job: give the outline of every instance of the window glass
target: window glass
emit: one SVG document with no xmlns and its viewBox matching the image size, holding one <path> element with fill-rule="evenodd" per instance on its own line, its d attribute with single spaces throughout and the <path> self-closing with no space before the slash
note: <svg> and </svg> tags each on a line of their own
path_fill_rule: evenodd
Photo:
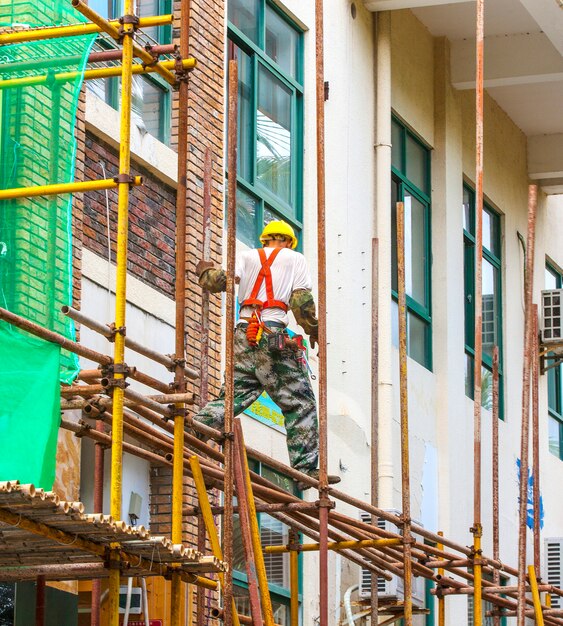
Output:
<svg viewBox="0 0 563 626">
<path fill-rule="evenodd" d="M 229 0 L 228 5 L 228 20 L 241 31 L 245 35 L 255 43 L 259 43 L 258 30 L 258 19 L 260 7 L 260 0 Z"/>
<path fill-rule="evenodd" d="M 253 132 L 253 92 L 252 65 L 250 56 L 239 48 L 235 46 L 235 52 L 238 63 L 238 77 L 239 83 L 238 94 L 239 98 L 238 105 L 239 109 L 238 128 L 238 175 L 247 180 L 251 179 L 252 174 L 253 152 L 252 140 Z"/>
<path fill-rule="evenodd" d="M 111 0 L 88 0 L 88 6 L 102 16 L 106 18 L 111 17 L 113 1 Z"/>
<path fill-rule="evenodd" d="M 166 92 L 149 79 L 139 77 L 135 77 L 133 84 L 134 88 L 133 105 L 133 110 L 140 113 L 141 122 L 136 124 L 142 129 L 160 140 L 164 140 L 164 136 L 162 118 L 165 106 Z"/>
<path fill-rule="evenodd" d="M 405 193 L 404 202 L 405 224 L 405 275 L 406 293 L 419 303 L 427 305 L 426 285 L 426 246 L 425 237 L 426 233 L 425 216 L 425 207 L 415 198 Z"/>
<path fill-rule="evenodd" d="M 264 558 L 268 582 L 284 588 L 290 588 L 289 571 L 289 553 L 275 554 L 265 553 Z M 260 521 L 260 530 L 261 542 L 263 546 L 274 546 L 287 545 L 289 538 L 288 528 L 279 521 L 268 515 L 262 513 Z"/>
<path fill-rule="evenodd" d="M 488 410 L 492 410 L 493 406 L 493 380 L 492 371 L 488 368 L 482 365 L 481 372 L 481 404 L 484 409 Z M 474 357 L 466 353 L 465 368 L 465 394 L 472 399 L 474 398 Z M 499 387 L 500 385 L 500 378 L 499 380 Z"/>
<path fill-rule="evenodd" d="M 548 385 L 548 408 L 554 412 L 560 414 L 561 410 L 560 391 L 560 374 L 559 367 L 553 367 L 547 371 Z"/>
<path fill-rule="evenodd" d="M 473 234 L 472 202 L 470 191 L 464 186 L 463 191 L 463 229 Z"/>
<path fill-rule="evenodd" d="M 483 211 L 483 247 L 490 251 L 494 256 L 499 256 L 500 252 L 498 249 L 498 228 L 499 220 L 497 215 L 493 215 L 486 207 Z"/>
<path fill-rule="evenodd" d="M 559 277 L 550 267 L 546 267 L 545 274 L 545 288 L 547 290 L 560 288 L 561 284 L 561 281 Z"/>
<path fill-rule="evenodd" d="M 561 422 L 555 418 L 549 416 L 548 432 L 549 440 L 549 448 L 550 452 L 559 458 L 561 458 Z"/>
<path fill-rule="evenodd" d="M 278 12 L 268 5 L 266 5 L 266 37 L 265 42 L 267 55 L 282 68 L 283 71 L 293 78 L 297 78 L 297 66 L 299 35 L 295 29 L 282 18 Z"/>
<path fill-rule="evenodd" d="M 393 119 L 391 128 L 392 134 L 392 164 L 398 171 L 403 171 L 402 160 L 402 135 L 403 131 L 400 125 Z"/>
<path fill-rule="evenodd" d="M 161 0 L 137 0 L 136 4 L 137 6 L 137 14 L 141 17 L 146 17 L 159 15 L 161 12 Z M 143 32 L 159 43 L 164 44 L 170 42 L 165 40 L 159 41 L 160 38 L 159 27 L 153 27 L 143 28 Z M 166 30 L 170 30 L 169 26 Z"/>
<path fill-rule="evenodd" d="M 256 243 L 255 237 L 256 229 L 256 216 L 258 205 L 258 201 L 239 187 L 237 191 L 237 238 L 244 243 L 253 248 Z"/>
<path fill-rule="evenodd" d="M 482 339 L 483 353 L 488 355 L 492 359 L 494 345 L 498 345 L 498 330 L 497 326 L 499 316 L 497 310 L 498 294 L 497 296 L 498 270 L 488 260 L 484 259 L 482 269 Z"/>
<path fill-rule="evenodd" d="M 411 313 L 408 313 L 407 318 L 407 339 L 409 356 L 419 363 L 424 365 L 426 352 L 426 344 L 427 324 L 415 315 Z"/>
<path fill-rule="evenodd" d="M 278 79 L 261 65 L 259 71 L 259 81 L 256 148 L 257 154 L 257 180 L 286 204 L 291 205 L 291 136 L 292 132 L 291 111 L 292 91 Z"/>
<path fill-rule="evenodd" d="M 428 150 L 407 133 L 406 140 L 406 174 L 409 180 L 419 189 L 429 195 L 428 182 Z"/>
</svg>

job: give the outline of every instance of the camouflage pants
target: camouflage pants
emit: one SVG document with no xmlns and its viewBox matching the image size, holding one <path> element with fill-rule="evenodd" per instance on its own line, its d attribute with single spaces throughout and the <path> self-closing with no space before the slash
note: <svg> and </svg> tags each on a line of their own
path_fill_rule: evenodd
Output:
<svg viewBox="0 0 563 626">
<path fill-rule="evenodd" d="M 277 353 L 268 350 L 266 337 L 262 338 L 258 346 L 252 348 L 247 342 L 245 328 L 236 328 L 235 335 L 234 409 L 236 416 L 245 410 L 265 391 L 277 404 L 284 415 L 288 449 L 291 466 L 297 470 L 308 472 L 317 468 L 318 458 L 318 428 L 315 397 L 307 373 L 292 350 L 287 350 Z M 225 404 L 223 387 L 218 398 L 210 402 L 195 416 L 195 420 L 219 430 L 223 428 Z"/>
</svg>

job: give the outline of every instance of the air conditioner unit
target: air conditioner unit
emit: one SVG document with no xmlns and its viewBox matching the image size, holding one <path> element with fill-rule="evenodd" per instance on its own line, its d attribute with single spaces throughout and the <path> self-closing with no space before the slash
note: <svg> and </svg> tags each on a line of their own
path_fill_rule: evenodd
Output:
<svg viewBox="0 0 563 626">
<path fill-rule="evenodd" d="M 546 554 L 545 563 L 547 583 L 561 589 L 563 583 L 563 574 L 562 570 L 563 560 L 563 538 L 545 538 L 545 552 Z M 563 598 L 554 594 L 551 597 L 551 607 L 559 609 L 563 608 Z"/>
<path fill-rule="evenodd" d="M 377 581 L 378 597 L 393 600 L 404 600 L 404 582 L 402 578 L 394 575 L 390 581 L 378 576 Z M 413 606 L 420 608 L 424 608 L 424 579 L 420 577 L 412 576 L 412 596 Z M 360 568 L 359 594 L 360 598 L 366 599 L 371 597 L 371 580 L 372 572 L 365 568 Z M 378 528 L 392 533 L 401 534 L 402 530 L 392 523 L 382 519 L 378 518 L 377 522 Z M 371 514 L 364 512 L 360 512 L 360 520 L 365 523 L 371 524 Z M 387 510 L 387 512 L 395 515 L 400 516 L 400 512 L 396 510 Z M 419 522 L 414 522 L 420 526 Z"/>
<path fill-rule="evenodd" d="M 541 298 L 542 305 L 541 310 L 542 317 L 541 328 L 541 338 L 543 344 L 556 343 L 561 343 L 563 340 L 563 318 L 562 314 L 563 294 L 563 289 L 556 289 L 554 290 L 546 290 L 542 291 Z"/>
</svg>

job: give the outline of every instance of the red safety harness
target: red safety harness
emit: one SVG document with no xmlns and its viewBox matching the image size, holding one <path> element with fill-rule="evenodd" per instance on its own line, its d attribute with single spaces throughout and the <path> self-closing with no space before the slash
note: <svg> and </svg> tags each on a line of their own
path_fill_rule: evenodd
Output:
<svg viewBox="0 0 563 626">
<path fill-rule="evenodd" d="M 274 296 L 271 271 L 271 266 L 282 248 L 274 248 L 268 259 L 264 249 L 258 249 L 262 266 L 255 283 L 249 298 L 245 300 L 241 303 L 241 307 L 248 306 L 253 306 L 262 310 L 268 308 L 280 308 L 286 312 L 288 311 L 288 305 L 282 301 L 276 300 Z M 258 294 L 264 281 L 265 281 L 266 293 L 267 300 L 263 301 L 258 299 Z"/>
<path fill-rule="evenodd" d="M 288 306 L 285 302 L 275 299 L 274 295 L 271 271 L 271 266 L 282 248 L 274 248 L 268 258 L 263 248 L 258 250 L 261 262 L 261 268 L 249 298 L 243 301 L 240 306 L 242 307 L 249 306 L 254 307 L 255 310 L 250 318 L 245 318 L 248 322 L 246 334 L 248 342 L 252 346 L 258 345 L 262 336 L 265 326 L 261 318 L 260 312 L 265 309 L 270 308 L 279 308 L 286 312 L 288 311 Z M 266 290 L 266 301 L 258 300 L 258 294 L 264 282 Z"/>
</svg>

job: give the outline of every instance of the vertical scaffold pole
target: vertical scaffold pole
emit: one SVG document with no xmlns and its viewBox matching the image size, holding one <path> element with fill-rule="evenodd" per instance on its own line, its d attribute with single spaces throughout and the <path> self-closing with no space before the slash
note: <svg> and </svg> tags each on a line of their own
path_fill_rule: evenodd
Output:
<svg viewBox="0 0 563 626">
<path fill-rule="evenodd" d="M 499 401 L 500 397 L 499 382 L 499 348 L 495 345 L 493 349 L 493 370 L 492 374 L 493 378 L 492 386 L 492 519 L 493 523 L 492 527 L 493 541 L 493 559 L 497 561 L 500 560 L 500 532 L 499 527 L 500 523 L 499 514 L 499 420 L 500 408 Z M 500 570 L 494 567 L 493 574 L 493 581 L 496 586 L 500 586 Z M 495 613 L 493 617 L 493 626 L 501 626 L 501 621 L 500 616 Z"/>
<path fill-rule="evenodd" d="M 533 281 L 535 246 L 535 231 L 537 196 L 537 186 L 529 184 L 528 201 L 528 221 L 524 289 L 525 316 L 522 385 L 522 411 L 519 494 L 519 531 L 518 554 L 518 593 L 517 622 L 518 626 L 525 626 L 526 618 L 526 542 L 528 491 L 529 450 L 530 384 L 530 377 L 531 355 L 533 344 L 532 300 L 533 296 Z"/>
<path fill-rule="evenodd" d="M 482 582 L 481 547 L 482 533 L 481 510 L 481 448 L 482 348 L 482 222 L 483 200 L 483 128 L 484 92 L 484 0 L 477 0 L 476 5 L 476 129 L 475 218 L 476 222 L 475 245 L 475 279 L 474 310 L 475 321 L 474 346 L 474 451 L 474 521 L 471 530 L 474 538 L 473 547 L 474 593 L 474 626 L 482 626 Z"/>
<path fill-rule="evenodd" d="M 123 417 L 124 388 L 120 385 L 124 379 L 126 300 L 127 251 L 128 241 L 128 217 L 130 182 L 130 146 L 133 43 L 134 29 L 132 23 L 124 23 L 123 28 L 123 42 L 120 133 L 117 244 L 115 323 L 116 330 L 114 346 L 114 377 L 117 383 L 113 390 L 111 470 L 110 514 L 116 520 L 121 520 L 122 494 Z M 119 596 L 120 580 L 119 553 L 113 549 L 110 559 L 109 588 L 109 626 L 119 626 Z M 134 0 L 125 0 L 124 9 L 126 15 L 134 15 Z"/>
<path fill-rule="evenodd" d="M 379 390 L 379 282 L 379 242 L 378 238 L 372 238 L 372 294 L 371 347 L 371 436 L 370 440 L 371 448 L 371 506 L 378 507 L 378 432 L 379 422 L 378 418 Z M 378 576 L 372 572 L 371 577 L 371 592 L 370 617 L 372 624 L 376 624 L 378 619 Z M 371 521 L 374 526 L 378 524 L 377 516 L 372 514 Z"/>
<path fill-rule="evenodd" d="M 445 626 L 445 597 L 441 593 L 438 597 L 438 626 Z M 438 574 L 443 577 L 445 572 L 444 568 L 438 568 Z M 437 547 L 439 550 L 443 550 L 444 548 L 443 544 L 439 543 L 438 542 Z M 443 536 L 443 531 L 438 531 L 438 536 Z"/>
<path fill-rule="evenodd" d="M 318 335 L 319 345 L 318 349 L 319 365 L 318 411 L 319 421 L 319 500 L 320 504 L 319 517 L 320 546 L 319 559 L 319 590 L 320 594 L 319 611 L 319 626 L 328 626 L 328 508 L 329 504 L 327 466 L 328 460 L 327 431 L 327 339 L 326 316 L 326 234 L 325 211 L 325 176 L 324 111 L 325 95 L 324 72 L 324 45 L 323 0 L 315 0 L 316 34 L 316 120 L 317 142 L 317 201 L 318 205 L 317 220 L 318 270 L 318 308 L 319 330 Z"/>
<path fill-rule="evenodd" d="M 290 626 L 299 626 L 299 550 L 299 536 L 298 531 L 291 527 L 289 531 L 290 561 Z"/>
<path fill-rule="evenodd" d="M 544 620 L 541 602 L 540 594 L 538 588 L 538 584 L 536 576 L 536 572 L 534 566 L 530 565 L 528 568 L 528 574 L 533 601 L 534 607 L 535 622 L 536 626 L 544 626 Z"/>
<path fill-rule="evenodd" d="M 412 626 L 412 548 L 410 504 L 410 470 L 409 447 L 408 400 L 407 357 L 407 349 L 406 326 L 407 320 L 405 282 L 405 223 L 404 202 L 398 202 L 396 206 L 397 238 L 398 300 L 399 348 L 400 402 L 401 457 L 402 491 L 403 534 L 404 609 L 404 620 L 405 626 Z"/>
<path fill-rule="evenodd" d="M 536 574 L 541 580 L 541 553 L 540 532 L 541 514 L 540 491 L 540 461 L 539 430 L 539 340 L 538 307 L 534 303 L 532 311 L 533 332 L 531 357 L 532 379 L 532 448 L 533 478 L 533 509 L 534 513 L 533 522 L 534 558 L 534 566 Z"/>
<path fill-rule="evenodd" d="M 235 285 L 236 241 L 237 148 L 238 106 L 238 65 L 236 60 L 230 60 L 228 82 L 228 197 L 227 220 L 227 271 L 225 328 L 226 338 L 225 406 L 224 429 L 225 436 L 223 445 L 225 478 L 224 485 L 225 510 L 223 520 L 224 557 L 227 567 L 223 592 L 225 612 L 224 622 L 226 626 L 232 626 L 232 608 L 231 603 L 233 595 L 232 565 L 233 559 L 233 455 L 234 411 L 234 363 Z"/>
<path fill-rule="evenodd" d="M 186 74 L 180 79 L 178 102 L 179 106 L 177 147 L 178 153 L 178 165 L 176 203 L 175 316 L 175 373 L 174 382 L 176 394 L 186 392 L 185 362 L 186 247 L 188 128 L 188 108 L 189 86 Z M 174 446 L 172 492 L 172 518 L 171 539 L 174 544 L 181 544 L 183 540 L 182 533 L 184 474 L 184 464 L 183 453 L 184 447 L 185 403 L 175 404 L 176 413 L 174 420 Z M 171 578 L 171 626 L 181 626 L 185 611 L 183 589 L 180 574 L 175 572 Z M 184 59 L 189 56 L 189 36 L 190 0 L 182 0 L 180 7 L 180 56 Z"/>
</svg>

